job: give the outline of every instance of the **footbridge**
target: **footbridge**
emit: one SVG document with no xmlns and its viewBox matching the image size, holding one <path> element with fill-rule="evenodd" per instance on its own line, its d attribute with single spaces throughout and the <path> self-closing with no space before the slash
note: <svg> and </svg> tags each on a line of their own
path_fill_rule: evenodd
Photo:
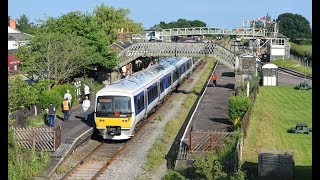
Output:
<svg viewBox="0 0 320 180">
<path fill-rule="evenodd" d="M 213 43 L 179 43 L 149 42 L 145 42 L 143 43 L 139 43 L 133 44 L 120 52 L 118 55 L 118 64 L 117 68 L 124 66 L 132 61 L 133 61 L 140 57 L 161 57 L 170 56 L 175 57 L 173 56 L 180 57 L 184 56 L 191 57 L 212 57 L 216 59 L 220 62 L 224 64 L 232 70 L 235 70 L 235 66 L 234 68 L 236 58 L 235 54 L 229 50 L 223 47 Z"/>
<path fill-rule="evenodd" d="M 240 36 L 243 38 L 249 38 L 258 37 L 262 38 L 267 36 L 268 34 L 267 30 L 263 28 L 244 28 L 246 27 L 238 28 L 227 28 L 207 27 L 192 27 L 190 28 L 181 28 L 163 29 L 159 31 L 155 32 L 161 37 L 184 36 L 197 35 L 231 35 Z M 133 34 L 133 39 L 145 39 L 145 37 L 141 34 Z"/>
</svg>

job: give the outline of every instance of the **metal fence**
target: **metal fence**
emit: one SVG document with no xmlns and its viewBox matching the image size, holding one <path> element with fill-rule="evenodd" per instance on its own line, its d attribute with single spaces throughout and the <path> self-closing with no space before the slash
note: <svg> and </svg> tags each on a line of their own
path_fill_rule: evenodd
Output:
<svg viewBox="0 0 320 180">
<path fill-rule="evenodd" d="M 290 57 L 291 59 L 295 61 L 304 66 L 311 67 L 312 69 L 312 61 L 308 60 L 304 60 L 303 58 L 298 57 L 291 54 Z"/>
<path fill-rule="evenodd" d="M 25 148 L 31 149 L 31 148 L 35 147 L 36 150 L 53 151 L 54 151 L 60 146 L 61 142 L 61 127 L 60 125 L 54 128 L 46 127 L 48 128 L 27 128 L 13 127 L 12 126 L 15 138 L 18 144 L 19 144 Z"/>
</svg>

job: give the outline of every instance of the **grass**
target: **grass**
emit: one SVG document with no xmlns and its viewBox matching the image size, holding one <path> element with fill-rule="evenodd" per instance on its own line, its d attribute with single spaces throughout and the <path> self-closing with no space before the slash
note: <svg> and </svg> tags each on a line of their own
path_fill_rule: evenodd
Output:
<svg viewBox="0 0 320 180">
<path fill-rule="evenodd" d="M 301 65 L 297 62 L 291 59 L 275 59 L 277 60 L 273 60 L 272 63 L 278 66 L 288 68 L 296 71 L 302 73 L 304 73 L 304 70 L 305 66 Z M 312 76 L 312 68 L 308 67 L 306 67 L 306 74 L 308 77 Z"/>
<path fill-rule="evenodd" d="M 160 165 L 165 162 L 166 158 L 171 164 L 175 157 L 173 154 L 167 156 L 168 151 L 168 147 L 170 147 L 182 125 L 186 119 L 191 108 L 198 96 L 194 93 L 190 93 L 184 100 L 181 108 L 179 112 L 177 112 L 177 116 L 172 119 L 166 124 L 165 128 L 165 132 L 163 136 L 158 138 L 149 151 L 146 162 L 143 167 L 144 170 L 148 172 L 148 174 L 156 172 Z M 208 63 L 205 70 L 202 73 L 200 77 L 193 90 L 193 92 L 201 92 L 200 86 L 202 88 L 206 83 L 207 78 L 210 74 L 215 62 L 212 58 L 208 58 L 204 60 Z M 140 179 L 145 177 L 137 177 Z M 178 141 L 174 143 L 179 143 Z M 178 153 L 177 151 L 173 153 Z"/>
<path fill-rule="evenodd" d="M 297 122 L 309 124 L 307 125 L 312 128 L 312 91 L 294 90 L 294 87 L 284 86 L 278 86 L 276 87 L 261 87 L 250 117 L 250 124 L 248 129 L 247 136 L 244 140 L 243 162 L 257 166 L 258 160 L 258 153 L 262 148 L 266 149 L 283 150 L 294 150 L 294 157 L 296 173 L 296 179 L 311 179 L 312 155 L 312 134 L 295 134 L 287 133 L 287 128 L 294 127 Z"/>
</svg>

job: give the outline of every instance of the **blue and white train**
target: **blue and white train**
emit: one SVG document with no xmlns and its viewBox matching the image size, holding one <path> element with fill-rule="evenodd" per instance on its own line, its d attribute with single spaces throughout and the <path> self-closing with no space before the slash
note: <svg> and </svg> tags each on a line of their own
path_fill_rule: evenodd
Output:
<svg viewBox="0 0 320 180">
<path fill-rule="evenodd" d="M 119 140 L 130 139 L 134 134 L 135 128 L 138 122 L 146 118 L 156 107 L 160 105 L 165 97 L 178 87 L 178 86 L 194 69 L 199 63 L 199 59 L 183 57 L 173 57 L 171 58 L 165 58 L 157 64 L 135 73 L 125 78 L 106 86 L 96 93 L 95 108 L 94 118 L 96 127 L 102 137 L 109 140 Z"/>
</svg>

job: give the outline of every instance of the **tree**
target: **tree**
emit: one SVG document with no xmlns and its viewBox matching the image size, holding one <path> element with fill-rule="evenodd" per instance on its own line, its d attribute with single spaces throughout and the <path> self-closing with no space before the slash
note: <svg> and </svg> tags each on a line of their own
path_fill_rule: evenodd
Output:
<svg viewBox="0 0 320 180">
<path fill-rule="evenodd" d="M 8 26 L 10 26 L 10 21 L 11 17 L 9 15 L 8 17 Z"/>
<path fill-rule="evenodd" d="M 304 38 L 308 38 L 307 39 L 311 38 L 312 33 L 311 32 L 310 24 L 306 18 L 298 14 L 286 13 L 284 13 L 279 15 L 276 21 L 278 22 L 279 32 L 290 38 L 293 41 Z"/>
<path fill-rule="evenodd" d="M 23 15 L 22 14 L 18 20 L 17 18 L 17 29 L 18 29 L 23 32 L 30 34 L 34 34 L 36 29 L 36 28 L 33 23 L 29 23 L 29 21 L 28 17 L 24 14 Z"/>
<path fill-rule="evenodd" d="M 206 23 L 203 22 L 199 20 L 192 20 L 194 21 L 183 19 L 178 19 L 176 22 L 174 21 L 167 23 L 166 23 L 162 21 L 159 23 L 160 27 L 164 29 L 178 28 L 182 28 L 199 27 L 206 27 Z"/>
<path fill-rule="evenodd" d="M 83 68 L 85 66 L 91 63 L 95 57 L 96 53 L 92 49 L 91 47 L 86 46 L 84 38 L 70 34 L 51 33 L 43 32 L 39 32 L 33 37 L 28 45 L 19 47 L 17 54 L 16 52 L 17 57 L 21 60 L 21 70 L 30 75 L 34 75 L 39 76 L 40 79 L 56 80 L 56 82 L 63 81 L 80 72 Z"/>
</svg>

